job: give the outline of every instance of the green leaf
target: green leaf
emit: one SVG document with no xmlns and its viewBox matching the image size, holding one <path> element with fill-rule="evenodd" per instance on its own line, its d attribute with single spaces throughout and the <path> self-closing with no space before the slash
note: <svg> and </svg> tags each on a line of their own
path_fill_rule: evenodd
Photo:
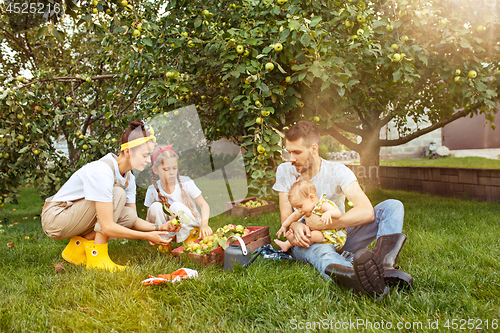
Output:
<svg viewBox="0 0 500 333">
<path fill-rule="evenodd" d="M 394 81 L 398 81 L 402 76 L 402 72 L 399 70 L 398 70 L 394 72 L 393 75 L 393 79 Z"/>
<path fill-rule="evenodd" d="M 310 25 L 311 27 L 315 27 L 317 24 L 321 22 L 322 18 L 321 16 L 315 16 L 311 21 Z"/>
<path fill-rule="evenodd" d="M 194 23 L 194 27 L 197 28 L 200 26 L 201 26 L 202 22 L 203 21 L 199 18 L 197 18 Z"/>
<path fill-rule="evenodd" d="M 321 77 L 322 73 L 323 73 L 323 69 L 319 63 L 317 61 L 313 63 L 309 69 L 309 73 L 310 72 L 317 77 Z"/>
<path fill-rule="evenodd" d="M 338 94 L 342 97 L 344 96 L 345 92 L 345 88 L 343 87 L 339 87 L 337 90 Z"/>
<path fill-rule="evenodd" d="M 144 45 L 148 46 L 153 47 L 153 43 L 151 39 L 149 38 L 145 38 L 141 41 L 145 44 Z"/>
<path fill-rule="evenodd" d="M 42 26 L 44 27 L 39 28 L 36 35 L 37 38 L 41 38 L 41 37 L 46 35 L 48 31 L 48 27 L 46 26 Z"/>
<path fill-rule="evenodd" d="M 311 41 L 311 40 L 307 34 L 303 34 L 301 38 L 300 37 L 300 42 L 301 42 L 303 46 L 308 47 Z"/>
<path fill-rule="evenodd" d="M 245 44 L 246 43 L 253 46 L 257 45 L 258 39 L 254 38 L 249 38 L 245 40 Z"/>
<path fill-rule="evenodd" d="M 52 34 L 59 42 L 63 43 L 64 41 L 65 34 L 64 33 L 59 31 L 54 27 L 52 30 Z"/>
<path fill-rule="evenodd" d="M 355 79 L 351 80 L 346 84 L 346 86 L 349 90 L 352 86 L 353 86 L 359 83 L 360 83 L 360 81 Z"/>
<path fill-rule="evenodd" d="M 487 88 L 487 86 L 483 83 L 480 81 L 479 80 L 476 84 L 476 87 L 478 91 L 482 92 L 486 92 Z"/>
<path fill-rule="evenodd" d="M 418 58 L 427 66 L 428 64 L 428 60 L 424 55 L 420 55 L 419 53 Z"/>
<path fill-rule="evenodd" d="M 261 90 L 264 92 L 268 92 L 269 90 L 269 88 L 265 83 L 261 82 Z"/>
<path fill-rule="evenodd" d="M 113 31 L 113 34 L 117 34 L 125 32 L 127 30 L 124 27 L 120 26 L 116 27 Z"/>
</svg>

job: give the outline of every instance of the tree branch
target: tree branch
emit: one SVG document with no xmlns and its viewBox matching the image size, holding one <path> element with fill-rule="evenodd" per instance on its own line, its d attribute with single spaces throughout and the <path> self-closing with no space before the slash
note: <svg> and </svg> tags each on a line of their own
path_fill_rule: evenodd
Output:
<svg viewBox="0 0 500 333">
<path fill-rule="evenodd" d="M 382 146 L 386 147 L 395 146 L 399 145 L 404 144 L 418 137 L 433 131 L 444 126 L 449 123 L 455 120 L 468 115 L 471 113 L 471 109 L 465 110 L 465 109 L 455 113 L 451 116 L 436 123 L 430 126 L 416 131 L 402 138 L 397 139 L 393 140 L 380 140 Z M 476 103 L 474 110 L 478 108 L 484 103 L 481 102 Z"/>
<path fill-rule="evenodd" d="M 342 130 L 345 131 L 361 136 L 362 136 L 363 132 L 362 130 L 353 126 L 348 125 L 344 123 L 335 123 L 335 127 L 336 126 Z"/>
<path fill-rule="evenodd" d="M 35 58 L 33 54 L 28 50 L 26 49 L 24 45 L 17 40 L 13 35 L 3 28 L 1 28 L 5 35 L 15 42 L 23 51 L 29 58 Z"/>
<path fill-rule="evenodd" d="M 343 136 L 337 128 L 335 128 L 335 125 L 331 125 L 333 126 L 328 129 L 325 129 L 325 133 L 326 132 L 337 140 L 342 144 L 352 150 L 357 150 L 357 149 L 359 145 L 353 142 L 347 138 Z"/>
</svg>

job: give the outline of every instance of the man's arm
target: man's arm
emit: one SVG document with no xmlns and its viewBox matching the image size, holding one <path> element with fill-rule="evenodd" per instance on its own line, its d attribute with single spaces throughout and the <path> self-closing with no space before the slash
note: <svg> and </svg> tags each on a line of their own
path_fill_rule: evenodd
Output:
<svg viewBox="0 0 500 333">
<path fill-rule="evenodd" d="M 337 219 L 332 219 L 332 223 L 325 224 L 319 221 L 319 218 L 312 218 L 308 220 L 308 224 L 311 228 L 320 230 L 333 229 L 339 229 L 353 227 L 373 222 L 375 218 L 373 207 L 370 201 L 357 182 L 353 182 L 346 187 L 343 191 L 348 200 L 352 202 L 353 206 L 354 207 Z"/>
<path fill-rule="evenodd" d="M 281 224 L 293 213 L 293 209 L 288 200 L 288 193 L 286 192 L 279 192 L 279 204 L 281 219 Z"/>
</svg>

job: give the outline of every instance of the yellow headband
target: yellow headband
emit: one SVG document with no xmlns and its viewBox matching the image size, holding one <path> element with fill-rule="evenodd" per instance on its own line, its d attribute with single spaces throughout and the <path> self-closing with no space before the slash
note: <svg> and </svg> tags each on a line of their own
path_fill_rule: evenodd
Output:
<svg viewBox="0 0 500 333">
<path fill-rule="evenodd" d="M 144 137 L 138 138 L 128 142 L 121 145 L 121 151 L 122 151 L 128 148 L 132 148 L 143 144 L 149 141 L 149 140 L 153 140 L 153 142 L 156 142 L 156 139 L 154 135 L 154 131 L 152 127 L 150 125 L 149 128 L 151 135 L 147 137 Z"/>
</svg>

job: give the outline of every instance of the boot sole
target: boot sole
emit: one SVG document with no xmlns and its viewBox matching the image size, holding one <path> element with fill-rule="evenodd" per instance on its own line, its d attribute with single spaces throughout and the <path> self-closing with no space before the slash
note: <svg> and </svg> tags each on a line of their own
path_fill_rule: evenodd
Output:
<svg viewBox="0 0 500 333">
<path fill-rule="evenodd" d="M 396 287 L 401 290 L 404 289 L 408 289 L 412 287 L 413 283 L 413 277 L 409 274 L 403 271 L 395 269 L 384 269 L 384 279 L 387 286 L 392 287 Z"/>
<path fill-rule="evenodd" d="M 384 281 L 384 271 L 383 266 L 379 258 L 372 252 L 366 249 L 361 249 L 356 252 L 353 262 L 355 272 L 364 290 L 370 295 L 376 297 L 379 295 L 385 295 L 388 291 Z"/>
</svg>

